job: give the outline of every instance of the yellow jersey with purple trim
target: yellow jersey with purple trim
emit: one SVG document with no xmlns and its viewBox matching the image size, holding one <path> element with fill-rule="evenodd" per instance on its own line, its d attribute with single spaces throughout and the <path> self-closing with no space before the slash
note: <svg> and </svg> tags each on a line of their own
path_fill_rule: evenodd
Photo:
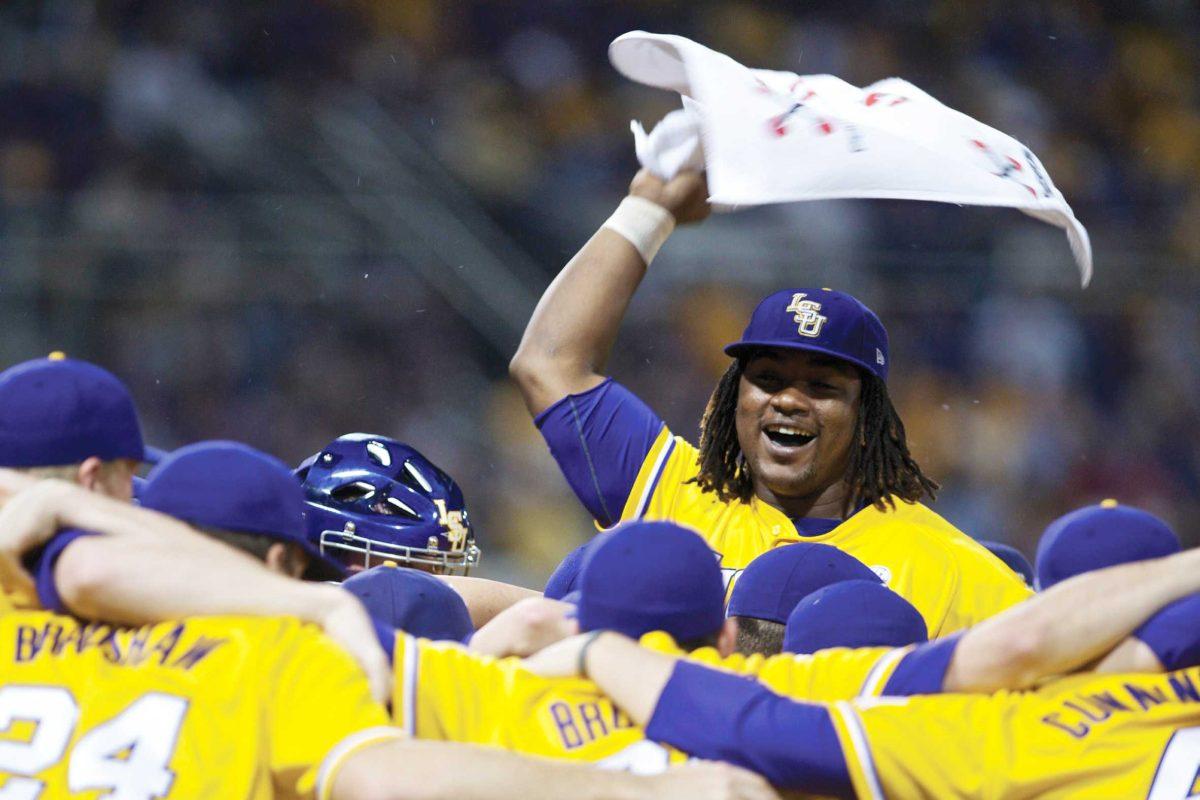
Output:
<svg viewBox="0 0 1200 800">
<path fill-rule="evenodd" d="M 589 763 L 639 774 L 655 774 L 687 758 L 684 754 L 645 739 L 644 733 L 590 681 L 579 679 L 546 679 L 524 670 L 518 658 L 499 659 L 474 653 L 455 643 L 428 641 L 397 632 L 394 652 L 395 680 L 393 695 L 393 722 L 418 738 L 495 746 L 525 754 Z"/>
<path fill-rule="evenodd" d="M 755 497 L 748 502 L 725 503 L 690 481 L 698 474 L 698 450 L 664 428 L 638 477 L 623 514 L 623 519 L 669 520 L 696 529 L 720 556 L 722 567 L 730 586 L 753 558 L 770 549 L 801 541 L 835 546 L 866 564 L 893 590 L 913 604 L 925 619 L 931 639 L 964 629 L 1030 597 L 1032 592 L 1014 572 L 982 547 L 923 504 L 898 501 L 893 509 L 866 507 L 824 534 L 801 535 L 786 514 Z"/>
<path fill-rule="evenodd" d="M 288 618 L 198 617 L 138 628 L 121 628 L 44 612 L 13 612 L 0 615 L 0 797 L 39 798 L 143 798 L 194 799 L 326 798 L 346 758 L 365 746 L 402 735 L 389 724 L 386 710 L 372 699 L 366 679 L 352 659 L 318 630 Z"/>
<path fill-rule="evenodd" d="M 669 655 L 682 657 L 700 664 L 752 677 L 776 693 L 798 700 L 813 702 L 829 702 L 860 697 L 877 697 L 887 691 L 894 693 L 908 692 L 908 688 L 891 682 L 901 664 L 916 648 L 912 646 L 897 648 L 833 648 L 806 655 L 783 654 L 771 656 L 734 654 L 722 657 L 715 648 L 706 647 L 685 653 L 666 632 L 654 632 L 643 636 L 639 643 L 648 649 Z M 936 685 L 930 685 L 929 691 L 940 691 L 941 675 L 936 675 Z"/>
<path fill-rule="evenodd" d="M 533 755 L 586 762 L 651 775 L 687 758 L 682 752 L 646 739 L 643 729 L 633 724 L 592 682 L 581 679 L 546 679 L 524 670 L 518 658 L 499 659 L 471 652 L 459 644 L 418 639 L 398 632 L 394 648 L 395 680 L 393 695 L 393 721 L 419 738 L 490 745 Z M 905 676 L 901 666 L 915 649 L 909 648 L 833 649 L 809 656 L 732 656 L 722 659 L 714 648 L 702 648 L 686 656 L 692 660 L 756 679 L 773 690 L 799 700 L 841 700 L 883 693 L 940 689 L 941 676 L 929 662 L 916 658 Z M 645 635 L 640 642 L 651 649 L 672 654 L 682 653 L 668 634 L 658 632 Z"/>
<path fill-rule="evenodd" d="M 913 604 L 925 619 L 931 639 L 964 629 L 1030 597 L 1032 592 L 1015 572 L 984 548 L 924 505 L 900 501 L 884 511 L 869 505 L 844 521 L 794 520 L 756 497 L 747 502 L 722 500 L 693 482 L 699 471 L 698 450 L 675 434 L 635 395 L 610 379 L 587 392 L 568 396 L 539 415 L 536 422 L 569 483 L 600 525 L 607 527 L 625 521 L 639 519 L 671 521 L 698 531 L 718 555 L 729 587 L 753 558 L 773 548 L 801 541 L 834 545 L 871 567 L 889 587 Z M 807 522 L 828 522 L 814 528 Z"/>
<path fill-rule="evenodd" d="M 1032 692 L 1003 692 L 992 695 L 949 695 L 852 701 L 831 706 L 831 714 L 857 796 L 861 798 L 1145 798 L 1149 800 L 1183 800 L 1196 797 L 1200 770 L 1200 667 L 1163 675 L 1138 674 L 1103 676 L 1089 674 L 1056 680 Z"/>
</svg>

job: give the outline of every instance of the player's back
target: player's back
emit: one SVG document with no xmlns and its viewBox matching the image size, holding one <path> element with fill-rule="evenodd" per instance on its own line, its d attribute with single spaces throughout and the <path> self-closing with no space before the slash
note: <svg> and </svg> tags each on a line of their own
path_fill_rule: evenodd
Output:
<svg viewBox="0 0 1200 800">
<path fill-rule="evenodd" d="M 386 712 L 371 699 L 366 680 L 351 659 L 317 630 L 289 618 L 195 618 L 139 628 L 120 628 L 43 612 L 17 612 L 0 615 L 0 778 L 0 797 L 39 798 L 243 798 L 300 797 L 318 794 L 318 772 L 352 734 L 386 725 Z"/>
<path fill-rule="evenodd" d="M 527 754 L 586 762 L 642 774 L 654 774 L 687 757 L 681 752 L 646 739 L 644 731 L 619 710 L 593 682 L 581 679 L 543 678 L 525 670 L 518 659 L 499 659 L 471 652 L 458 645 L 398 635 L 395 642 L 396 685 L 392 704 L 396 722 L 419 738 L 492 745 Z M 756 678 L 775 691 L 804 701 L 841 699 L 881 692 L 910 648 L 835 649 L 811 656 L 719 656 L 714 648 L 703 648 L 687 655 L 689 659 Z M 665 632 L 654 632 L 642 637 L 642 644 L 662 653 L 685 654 Z"/>
<path fill-rule="evenodd" d="M 526 754 L 585 762 L 641 774 L 655 774 L 686 758 L 681 752 L 655 744 L 589 680 L 541 678 L 521 668 L 519 659 L 498 659 L 477 654 L 451 643 L 432 642 L 398 634 L 395 647 L 396 685 L 393 695 L 393 713 L 397 723 L 418 738 L 491 745 Z"/>
<path fill-rule="evenodd" d="M 836 707 L 835 714 L 859 795 L 874 797 L 873 784 L 889 797 L 1072 798 L 1149 798 L 1153 800 L 1180 800 L 1191 797 L 1200 767 L 1200 667 L 1164 675 L 1139 674 L 1102 676 L 1088 674 L 1056 680 L 1032 692 L 1003 692 L 992 695 L 947 695 L 858 701 Z"/>
</svg>

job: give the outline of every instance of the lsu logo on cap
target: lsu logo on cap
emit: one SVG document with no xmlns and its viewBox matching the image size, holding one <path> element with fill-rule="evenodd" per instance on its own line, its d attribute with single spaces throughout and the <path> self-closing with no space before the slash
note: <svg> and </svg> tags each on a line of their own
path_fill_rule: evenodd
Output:
<svg viewBox="0 0 1200 800">
<path fill-rule="evenodd" d="M 798 323 L 798 333 L 804 337 L 817 338 L 828 318 L 820 313 L 821 303 L 811 300 L 805 300 L 806 293 L 795 293 L 786 311 L 795 313 L 794 321 Z"/>
</svg>

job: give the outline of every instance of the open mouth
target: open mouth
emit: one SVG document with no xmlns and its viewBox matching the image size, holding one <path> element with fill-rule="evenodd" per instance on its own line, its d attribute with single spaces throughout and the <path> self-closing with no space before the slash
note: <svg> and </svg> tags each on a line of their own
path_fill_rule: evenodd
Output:
<svg viewBox="0 0 1200 800">
<path fill-rule="evenodd" d="M 783 447 L 802 447 L 815 439 L 817 435 L 804 432 L 792 426 L 779 424 L 773 424 L 764 427 L 764 434 L 774 443 Z"/>
</svg>

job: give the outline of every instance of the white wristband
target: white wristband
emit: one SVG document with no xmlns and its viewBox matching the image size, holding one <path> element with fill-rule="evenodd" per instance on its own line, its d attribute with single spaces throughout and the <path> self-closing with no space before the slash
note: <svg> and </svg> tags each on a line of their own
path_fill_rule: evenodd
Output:
<svg viewBox="0 0 1200 800">
<path fill-rule="evenodd" d="M 638 251 L 648 266 L 674 229 L 676 224 L 674 216 L 665 208 L 647 199 L 634 196 L 626 196 L 616 210 L 602 226 L 610 229 L 629 241 Z"/>
</svg>

